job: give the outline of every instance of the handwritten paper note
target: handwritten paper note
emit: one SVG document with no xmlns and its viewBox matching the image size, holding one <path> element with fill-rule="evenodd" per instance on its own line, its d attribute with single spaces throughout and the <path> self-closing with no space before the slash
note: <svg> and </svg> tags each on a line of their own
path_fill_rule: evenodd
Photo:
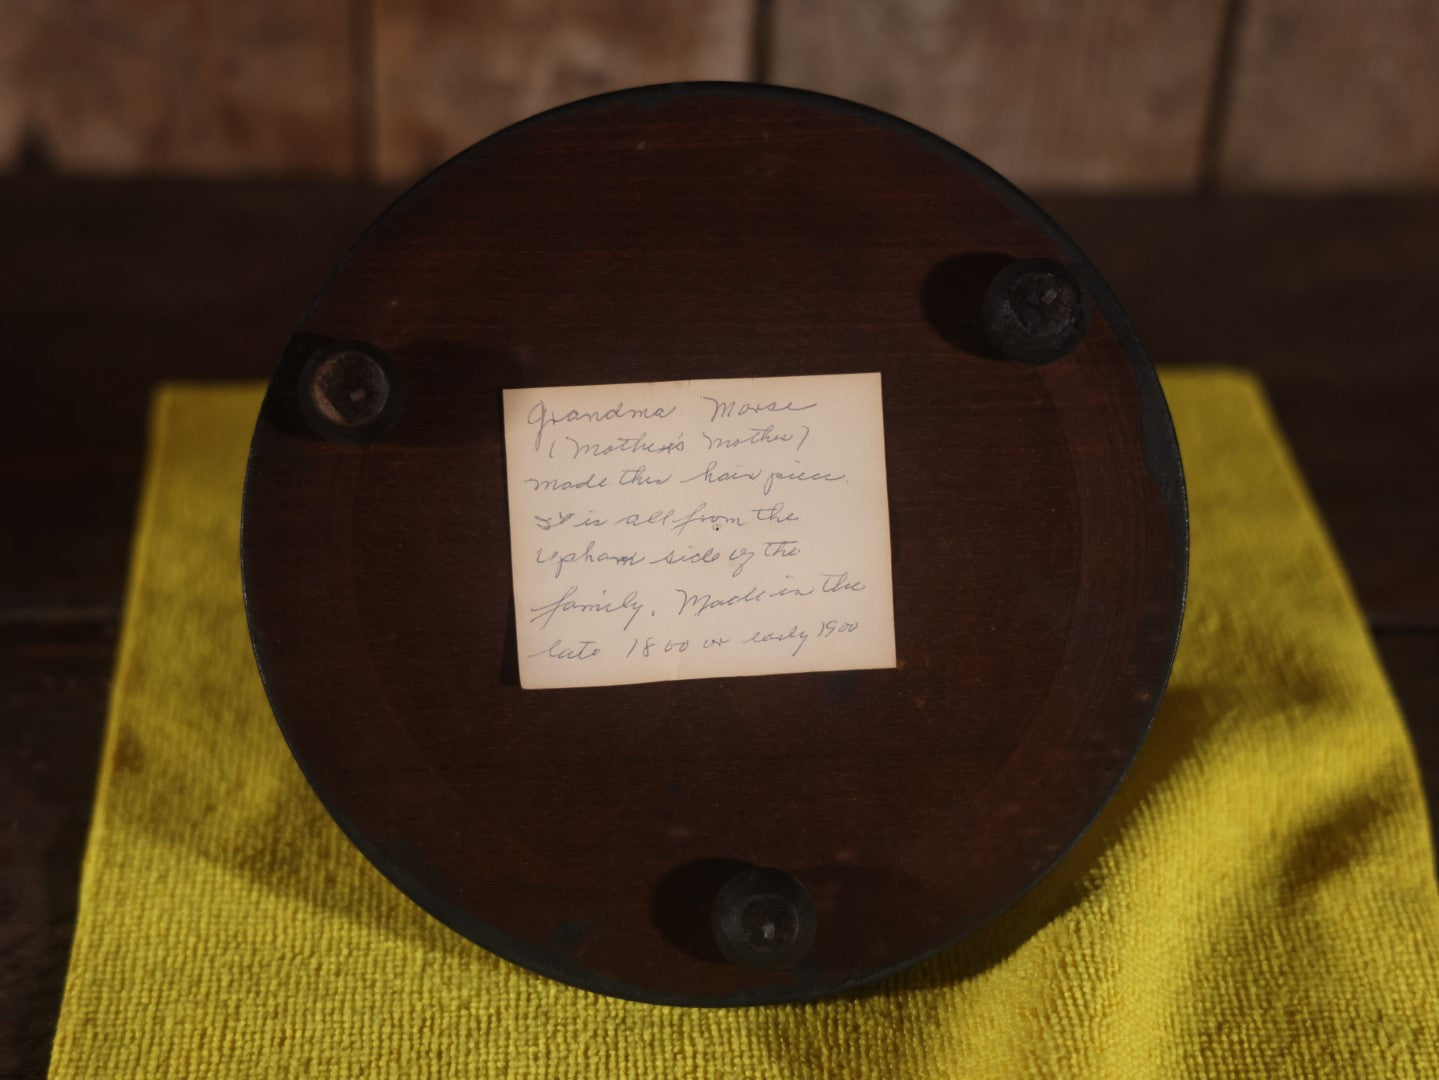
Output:
<svg viewBox="0 0 1439 1080">
<path fill-rule="evenodd" d="M 876 373 L 519 389 L 503 391 L 517 641 L 521 685 L 536 689 L 896 666 L 880 374 Z"/>
</svg>

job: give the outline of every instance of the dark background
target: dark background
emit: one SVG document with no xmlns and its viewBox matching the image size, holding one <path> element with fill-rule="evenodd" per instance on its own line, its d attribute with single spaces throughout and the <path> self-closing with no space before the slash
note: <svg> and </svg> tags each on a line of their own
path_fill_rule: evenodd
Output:
<svg viewBox="0 0 1439 1080">
<path fill-rule="evenodd" d="M 956 141 L 1032 192 L 1104 271 L 1159 364 L 1223 363 L 1260 373 L 1340 551 L 1414 735 L 1432 804 L 1439 787 L 1439 469 L 1439 6 L 1428 0 L 1101 0 L 972 0 L 672 0 L 257 0 L 244 4 L 158 0 L 35 0 L 7 8 L 0 46 L 0 370 L 5 376 L 0 454 L 0 1078 L 43 1076 L 64 976 L 120 614 L 150 388 L 158 378 L 267 377 L 308 296 L 355 236 L 409 180 L 491 130 L 555 103 L 620 86 L 689 78 L 757 79 L 833 92 L 897 113 Z"/>
</svg>

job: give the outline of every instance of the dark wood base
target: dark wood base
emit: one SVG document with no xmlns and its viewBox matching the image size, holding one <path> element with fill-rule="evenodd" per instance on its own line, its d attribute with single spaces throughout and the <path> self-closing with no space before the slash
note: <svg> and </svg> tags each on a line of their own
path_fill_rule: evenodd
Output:
<svg viewBox="0 0 1439 1080">
<path fill-rule="evenodd" d="M 344 185 L 99 182 L 32 177 L 0 181 L 0 323 L 7 332 L 10 415 L 0 447 L 0 738 L 9 749 L 0 764 L 0 1077 L 43 1076 L 62 988 L 121 600 L 150 386 L 158 378 L 266 378 L 302 307 L 336 257 L 396 192 Z M 1040 200 L 1105 274 L 1158 363 L 1233 363 L 1261 374 L 1355 584 L 1417 744 L 1432 805 L 1439 796 L 1439 522 L 1431 481 L 1439 470 L 1438 280 L 1431 270 L 1439 238 L 1439 198 L 1145 198 L 1056 196 Z"/>
</svg>

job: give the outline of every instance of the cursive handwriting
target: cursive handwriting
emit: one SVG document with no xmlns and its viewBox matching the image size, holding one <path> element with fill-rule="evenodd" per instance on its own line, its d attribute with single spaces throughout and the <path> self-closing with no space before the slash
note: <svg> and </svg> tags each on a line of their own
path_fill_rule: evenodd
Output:
<svg viewBox="0 0 1439 1080">
<path fill-rule="evenodd" d="M 629 614 L 623 624 L 623 629 L 628 630 L 636 617 L 644 610 L 644 604 L 639 601 L 637 591 L 632 590 L 619 602 L 604 601 L 584 602 L 574 599 L 580 586 L 570 585 L 561 596 L 554 600 L 528 608 L 533 614 L 529 621 L 540 629 L 546 629 L 557 614 L 575 612 L 608 614 L 612 613 Z"/>
<path fill-rule="evenodd" d="M 687 483 L 699 480 L 709 484 L 716 484 L 747 480 L 762 480 L 762 494 L 769 495 L 777 481 L 805 481 L 836 482 L 846 479 L 845 473 L 768 470 L 770 471 L 739 468 L 723 470 L 717 460 L 712 460 L 699 472 L 681 481 Z"/>
<path fill-rule="evenodd" d="M 542 548 L 536 551 L 536 564 L 542 566 L 554 566 L 554 576 L 557 580 L 566 568 L 575 563 L 611 563 L 624 566 L 638 566 L 646 561 L 645 557 L 635 552 L 625 553 L 613 553 L 605 551 L 595 551 L 596 545 L 594 541 L 589 541 L 583 551 L 573 551 L 563 552 L 558 549 L 551 549 L 548 553 Z"/>
<path fill-rule="evenodd" d="M 752 587 L 743 594 L 732 594 L 727 597 L 715 597 L 713 593 L 693 594 L 682 588 L 674 589 L 681 595 L 677 614 L 683 615 L 689 613 L 697 616 L 711 610 L 732 607 L 736 605 L 760 602 L 767 596 L 765 590 Z"/>
<path fill-rule="evenodd" d="M 720 594 L 692 592 L 682 587 L 675 587 L 674 591 L 680 595 L 676 615 L 700 615 L 712 610 L 762 602 L 767 599 L 804 598 L 814 594 L 815 588 L 803 589 L 793 586 L 782 586 L 775 588 L 753 586 L 743 593 Z"/>
<path fill-rule="evenodd" d="M 535 492 L 543 491 L 599 490 L 607 485 L 607 477 L 602 476 L 598 477 L 594 473 L 590 473 L 584 480 L 576 480 L 557 478 L 539 478 L 525 477 L 523 482 L 534 485 Z"/>
<path fill-rule="evenodd" d="M 768 446 L 793 442 L 796 436 L 791 432 L 776 432 L 775 425 L 771 424 L 763 428 L 749 428 L 749 435 L 733 436 L 713 436 L 706 432 L 701 432 L 701 437 L 706 440 L 707 449 L 735 449 L 746 446 Z M 798 443 L 792 448 L 795 453 L 799 452 L 808 438 L 811 430 L 807 425 L 801 425 L 802 431 Z"/>
<path fill-rule="evenodd" d="M 557 425 L 577 422 L 600 423 L 621 419 L 628 420 L 665 419 L 674 414 L 678 405 L 640 408 L 627 408 L 622 401 L 609 408 L 588 410 L 571 409 L 556 413 L 548 409 L 542 398 L 530 408 L 526 417 L 526 423 L 535 427 L 534 449 L 540 452 L 547 429 Z"/>
<path fill-rule="evenodd" d="M 593 442 L 585 443 L 570 436 L 564 436 L 571 449 L 571 461 L 583 456 L 602 457 L 617 453 L 637 454 L 641 453 L 658 454 L 682 453 L 685 448 L 683 434 L 664 442 L 650 441 L 646 431 L 637 436 L 623 436 L 608 442 Z"/>
<path fill-rule="evenodd" d="M 797 655 L 809 638 L 808 632 L 797 625 L 792 626 L 787 630 L 779 632 L 771 631 L 756 631 L 743 640 L 747 644 L 758 644 L 781 643 L 792 641 L 798 642 L 791 653 L 792 657 Z"/>
<path fill-rule="evenodd" d="M 734 400 L 721 400 L 702 394 L 703 399 L 710 403 L 711 409 L 710 423 L 722 419 L 739 419 L 751 414 L 805 411 L 816 407 L 817 402 L 798 404 L 793 401 L 781 402 L 777 400 L 754 402 Z"/>
<path fill-rule="evenodd" d="M 566 646 L 563 638 L 558 638 L 545 648 L 529 654 L 528 659 L 534 659 L 542 656 L 558 660 L 588 660 L 600 654 L 601 650 L 594 640 L 583 640 L 576 646 Z"/>
<path fill-rule="evenodd" d="M 505 443 L 521 683 L 526 689 L 884 666 L 894 663 L 883 427 L 878 375 L 738 379 L 504 391 Z"/>
</svg>

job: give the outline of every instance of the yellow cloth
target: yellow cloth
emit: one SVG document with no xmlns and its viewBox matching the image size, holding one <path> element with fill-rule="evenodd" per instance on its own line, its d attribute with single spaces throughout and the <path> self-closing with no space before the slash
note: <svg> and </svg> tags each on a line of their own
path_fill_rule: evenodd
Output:
<svg viewBox="0 0 1439 1080">
<path fill-rule="evenodd" d="M 79 922 L 52 1063 L 52 1077 L 218 1078 L 305 1077 L 918 1077 L 1439 1076 L 1439 892 L 1415 757 L 1341 569 L 1254 380 L 1230 371 L 1170 371 L 1165 378 L 1188 475 L 1194 533 L 1190 603 L 1178 665 L 1154 731 L 1119 794 L 1061 868 L 987 932 L 856 996 L 804 1005 L 735 1010 L 672 1009 L 611 1000 L 556 984 L 495 958 L 441 927 L 397 892 L 350 847 L 302 781 L 264 701 L 247 640 L 236 567 L 238 506 L 247 445 L 260 396 L 256 386 L 169 387 L 159 392 L 98 800 L 84 869 Z"/>
</svg>

